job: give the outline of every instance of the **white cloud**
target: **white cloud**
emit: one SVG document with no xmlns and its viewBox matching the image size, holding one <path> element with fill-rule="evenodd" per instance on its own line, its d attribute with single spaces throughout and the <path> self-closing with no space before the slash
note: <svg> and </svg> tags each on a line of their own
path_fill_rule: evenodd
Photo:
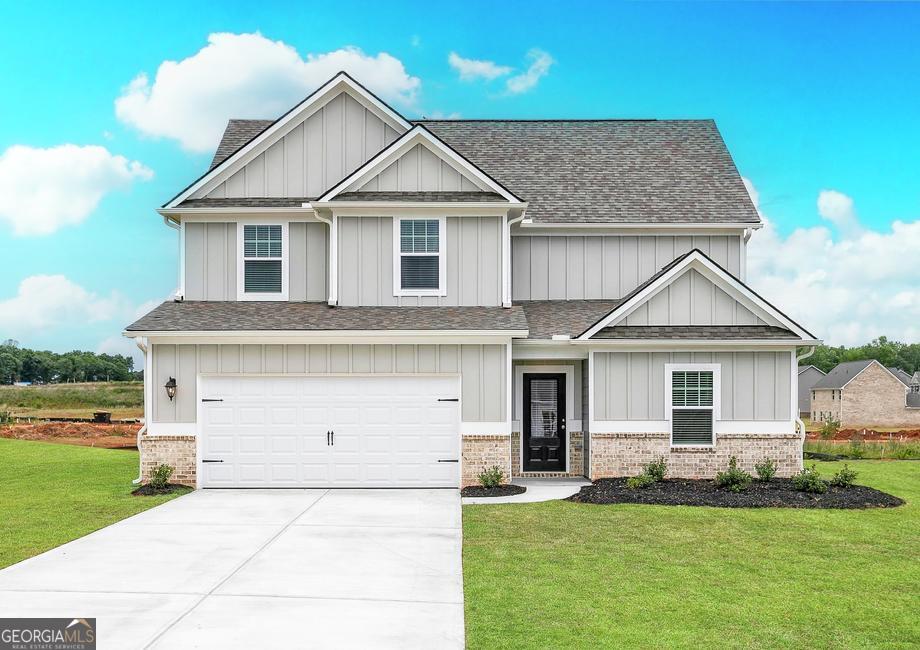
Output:
<svg viewBox="0 0 920 650">
<path fill-rule="evenodd" d="M 471 81 L 479 79 L 493 80 L 499 77 L 510 74 L 514 69 L 509 66 L 499 65 L 492 61 L 471 59 L 462 57 L 455 52 L 451 52 L 448 57 L 448 62 L 450 66 L 458 72 L 461 80 L 467 81 Z"/>
<path fill-rule="evenodd" d="M 9 336 L 15 337 L 71 323 L 89 323 L 105 321 L 132 313 L 131 307 L 126 300 L 114 293 L 107 297 L 93 293 L 62 275 L 34 275 L 24 279 L 20 284 L 16 295 L 0 302 L 0 330 L 5 338 Z"/>
<path fill-rule="evenodd" d="M 555 60 L 549 54 L 541 50 L 534 48 L 529 51 L 527 56 L 532 61 L 529 67 L 525 72 L 510 78 L 506 82 L 506 89 L 509 94 L 520 94 L 528 91 L 535 87 L 541 78 L 547 74 Z"/>
<path fill-rule="evenodd" d="M 829 195 L 823 193 L 824 200 L 818 204 L 822 215 L 834 224 L 833 228 L 822 226 L 798 228 L 786 237 L 782 236 L 764 214 L 765 227 L 753 235 L 748 248 L 748 276 L 750 285 L 829 345 L 862 345 L 880 335 L 906 342 L 920 341 L 920 292 L 915 275 L 910 272 L 913 252 L 920 249 L 920 221 L 907 222 L 895 221 L 885 232 L 864 228 L 858 223 L 851 198 L 839 192 Z M 756 189 L 746 180 L 756 204 Z"/>
<path fill-rule="evenodd" d="M 836 190 L 820 190 L 817 201 L 817 209 L 820 216 L 838 228 L 845 237 L 858 236 L 862 230 L 859 225 L 852 198 Z"/>
<path fill-rule="evenodd" d="M 147 135 L 175 139 L 185 149 L 198 152 L 210 151 L 215 147 L 229 118 L 273 118 L 279 116 L 341 70 L 345 70 L 386 100 L 409 107 L 415 105 L 422 81 L 408 74 L 400 60 L 385 52 L 372 56 L 355 47 L 348 47 L 325 53 L 300 55 L 297 50 L 281 41 L 273 41 L 259 34 L 211 33 L 207 45 L 186 60 L 161 62 L 152 83 L 146 73 L 139 74 L 115 101 L 116 117 Z"/>
<path fill-rule="evenodd" d="M 153 177 L 153 172 L 142 164 L 111 153 L 105 147 L 64 144 L 49 148 L 35 148 L 23 145 L 12 145 L 0 155 L 0 219 L 9 222 L 17 235 L 44 235 L 52 233 L 64 226 L 78 224 L 88 217 L 106 194 L 129 185 L 136 180 L 148 180 Z"/>
</svg>

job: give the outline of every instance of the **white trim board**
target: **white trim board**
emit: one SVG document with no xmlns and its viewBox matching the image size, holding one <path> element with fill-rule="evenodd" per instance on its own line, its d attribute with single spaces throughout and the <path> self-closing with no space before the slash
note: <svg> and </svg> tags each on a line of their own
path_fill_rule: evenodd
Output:
<svg viewBox="0 0 920 650">
<path fill-rule="evenodd" d="M 180 203 L 199 191 L 207 192 L 228 178 L 318 110 L 341 92 L 346 92 L 361 104 L 373 112 L 398 133 L 403 133 L 411 128 L 411 124 L 345 72 L 340 72 L 307 97 L 240 149 L 190 185 L 163 206 L 164 210 L 177 207 Z"/>
<path fill-rule="evenodd" d="M 768 322 L 772 321 L 795 333 L 803 341 L 790 341 L 786 344 L 798 345 L 816 340 L 813 335 L 793 321 L 716 263 L 698 249 L 694 249 L 654 281 L 630 297 L 577 337 L 579 341 L 588 340 L 603 328 L 615 325 L 682 275 L 692 269 L 697 271 L 744 306 Z"/>
<path fill-rule="evenodd" d="M 364 183 L 383 171 L 400 157 L 419 144 L 426 147 L 461 173 L 472 178 L 483 191 L 492 191 L 500 195 L 510 203 L 519 206 L 522 202 L 512 193 L 454 150 L 423 126 L 417 125 L 404 133 L 400 137 L 321 196 L 316 203 L 320 204 L 328 202 L 340 193 L 360 188 Z"/>
<path fill-rule="evenodd" d="M 571 431 L 581 431 L 581 421 L 578 421 L 579 429 L 572 428 L 576 421 L 574 417 L 574 365 L 534 365 L 522 364 L 515 366 L 514 372 L 515 406 L 521 420 L 511 422 L 514 431 L 514 424 L 517 423 L 517 431 L 521 438 L 519 446 L 519 472 L 525 473 L 524 467 L 523 422 L 524 415 L 523 406 L 523 374 L 564 374 L 566 399 L 565 410 L 565 466 L 564 472 L 568 474 L 571 470 L 570 463 Z"/>
</svg>

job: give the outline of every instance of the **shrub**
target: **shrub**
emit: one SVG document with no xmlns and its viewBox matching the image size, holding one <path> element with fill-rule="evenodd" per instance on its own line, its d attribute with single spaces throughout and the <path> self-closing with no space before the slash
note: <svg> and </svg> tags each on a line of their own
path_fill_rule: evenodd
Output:
<svg viewBox="0 0 920 650">
<path fill-rule="evenodd" d="M 769 481 L 775 476 L 777 469 L 776 462 L 772 459 L 766 458 L 755 464 L 755 469 L 758 479 L 763 482 Z"/>
<path fill-rule="evenodd" d="M 626 482 L 627 488 L 634 490 L 644 488 L 656 483 L 655 479 L 647 473 L 644 473 L 637 476 L 628 478 Z"/>
<path fill-rule="evenodd" d="M 504 479 L 504 471 L 497 465 L 484 470 L 478 475 L 478 479 L 483 488 L 492 488 L 500 486 Z"/>
<path fill-rule="evenodd" d="M 160 464 L 155 468 L 151 477 L 148 482 L 148 485 L 153 488 L 159 490 L 165 489 L 174 470 L 172 467 L 164 464 Z"/>
<path fill-rule="evenodd" d="M 6 411 L 0 411 L 0 424 L 8 424 L 13 422 L 12 412 Z"/>
<path fill-rule="evenodd" d="M 725 488 L 733 492 L 737 493 L 745 491 L 750 485 L 753 479 L 751 475 L 738 467 L 737 458 L 733 455 L 729 461 L 729 467 L 727 471 L 717 473 L 715 480 L 716 485 L 721 488 Z"/>
<path fill-rule="evenodd" d="M 796 490 L 813 493 L 823 493 L 827 491 L 828 483 L 821 478 L 814 464 L 813 464 L 792 477 L 793 486 Z"/>
<path fill-rule="evenodd" d="M 840 421 L 831 418 L 823 422 L 819 434 L 822 439 L 833 439 L 840 429 Z"/>
<path fill-rule="evenodd" d="M 656 482 L 662 481 L 667 473 L 667 464 L 664 456 L 660 456 L 653 461 L 645 465 L 643 469 L 643 474 L 649 477 Z"/>
<path fill-rule="evenodd" d="M 834 475 L 830 481 L 830 484 L 837 487 L 847 488 L 852 487 L 858 474 L 857 472 L 851 469 L 845 464 L 843 468 L 836 473 Z"/>
</svg>

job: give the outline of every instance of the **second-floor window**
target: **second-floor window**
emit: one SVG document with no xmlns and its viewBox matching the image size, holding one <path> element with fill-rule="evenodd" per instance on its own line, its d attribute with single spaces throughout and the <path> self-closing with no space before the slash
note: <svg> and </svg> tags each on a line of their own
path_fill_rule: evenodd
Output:
<svg viewBox="0 0 920 650">
<path fill-rule="evenodd" d="M 394 291 L 396 295 L 444 295 L 444 218 L 426 218 L 424 219 L 396 219 L 396 230 L 397 239 L 395 248 Z"/>
<path fill-rule="evenodd" d="M 281 225 L 267 224 L 243 224 L 242 229 L 242 287 L 241 298 L 253 300 L 285 300 L 286 286 L 284 272 L 285 227 Z"/>
</svg>

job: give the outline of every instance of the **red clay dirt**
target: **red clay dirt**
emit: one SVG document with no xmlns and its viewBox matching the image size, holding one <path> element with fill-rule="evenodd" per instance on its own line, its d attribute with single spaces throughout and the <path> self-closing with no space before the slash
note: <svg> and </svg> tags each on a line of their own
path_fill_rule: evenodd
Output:
<svg viewBox="0 0 920 650">
<path fill-rule="evenodd" d="M 879 432 L 872 429 L 841 429 L 829 440 L 844 441 L 851 441 L 854 437 L 861 438 L 866 441 L 883 441 L 894 440 L 898 441 L 915 440 L 920 439 L 920 429 L 908 429 L 890 432 Z M 820 432 L 814 431 L 808 433 L 807 439 L 814 440 L 822 439 Z"/>
<path fill-rule="evenodd" d="M 135 426 L 86 423 L 45 422 L 34 424 L 16 424 L 0 427 L 0 438 L 4 438 L 50 442 L 54 443 L 107 448 L 136 448 L 136 435 L 140 425 Z"/>
</svg>

